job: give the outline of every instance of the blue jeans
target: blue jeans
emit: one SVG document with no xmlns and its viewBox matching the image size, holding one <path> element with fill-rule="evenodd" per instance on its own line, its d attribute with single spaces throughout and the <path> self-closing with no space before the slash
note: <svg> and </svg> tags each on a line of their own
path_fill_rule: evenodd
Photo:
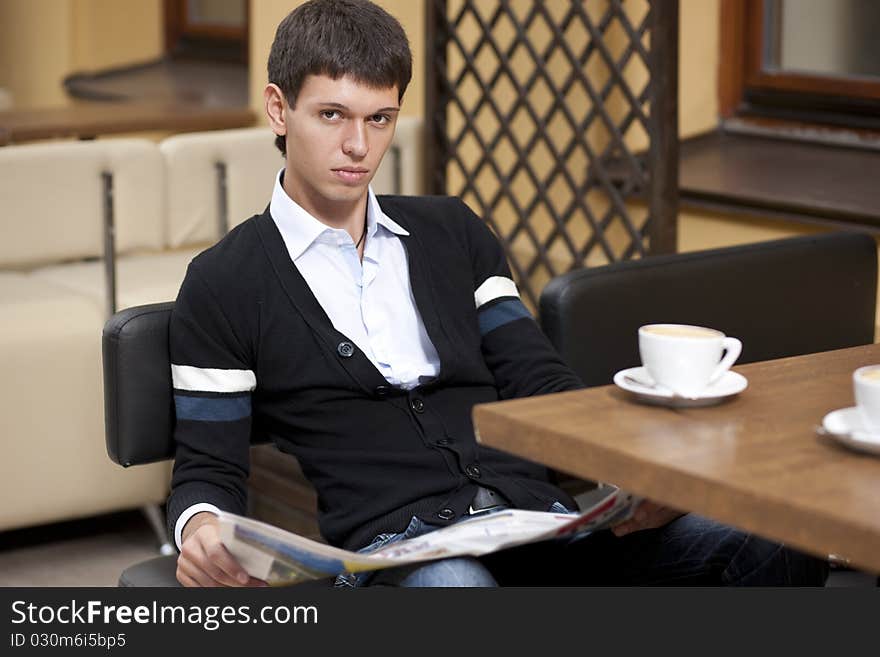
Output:
<svg viewBox="0 0 880 657">
<path fill-rule="evenodd" d="M 337 586 L 451 587 L 466 586 L 677 586 L 823 586 L 828 573 L 828 562 L 699 516 L 688 513 L 661 528 L 644 530 L 617 537 L 611 531 L 602 531 L 574 539 L 565 538 L 519 546 L 480 557 L 460 557 L 408 565 L 374 572 L 342 575 L 337 580 Z M 404 532 L 380 535 L 360 552 L 368 552 L 390 543 L 421 535 L 437 528 L 414 517 Z M 558 513 L 567 511 L 561 504 L 550 509 Z"/>
</svg>

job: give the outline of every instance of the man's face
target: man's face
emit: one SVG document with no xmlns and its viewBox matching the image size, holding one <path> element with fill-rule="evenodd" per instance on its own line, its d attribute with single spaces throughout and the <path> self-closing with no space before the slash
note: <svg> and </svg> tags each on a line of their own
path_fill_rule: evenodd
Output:
<svg viewBox="0 0 880 657">
<path fill-rule="evenodd" d="M 392 140 L 399 108 L 397 87 L 377 88 L 363 85 L 346 76 L 335 80 L 324 75 L 309 75 L 304 82 L 293 109 L 285 105 L 287 155 L 286 159 L 285 188 L 295 201 L 317 216 L 343 211 L 365 198 L 368 186 Z"/>
</svg>

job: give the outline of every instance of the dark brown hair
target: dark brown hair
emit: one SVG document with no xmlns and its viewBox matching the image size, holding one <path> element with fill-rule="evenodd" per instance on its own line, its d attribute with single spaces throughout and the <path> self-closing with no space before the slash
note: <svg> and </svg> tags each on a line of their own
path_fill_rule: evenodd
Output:
<svg viewBox="0 0 880 657">
<path fill-rule="evenodd" d="M 292 108 L 307 75 L 326 75 L 336 80 L 347 75 L 361 83 L 378 88 L 397 87 L 400 101 L 411 78 L 412 67 L 410 47 L 405 32 L 397 20 L 380 7 L 366 0 L 311 0 L 294 9 L 278 26 L 268 59 L 268 80 L 280 88 Z M 277 136 L 276 143 L 282 154 L 286 154 L 285 137 Z"/>
</svg>

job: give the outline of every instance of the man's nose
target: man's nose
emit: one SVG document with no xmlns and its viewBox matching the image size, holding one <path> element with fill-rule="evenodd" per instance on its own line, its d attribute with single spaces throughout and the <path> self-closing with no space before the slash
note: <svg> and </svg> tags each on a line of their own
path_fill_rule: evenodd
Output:
<svg viewBox="0 0 880 657">
<path fill-rule="evenodd" d="M 366 126 L 360 122 L 354 122 L 347 132 L 344 139 L 342 147 L 345 154 L 355 158 L 362 158 L 366 156 L 369 149 L 366 131 Z"/>
</svg>

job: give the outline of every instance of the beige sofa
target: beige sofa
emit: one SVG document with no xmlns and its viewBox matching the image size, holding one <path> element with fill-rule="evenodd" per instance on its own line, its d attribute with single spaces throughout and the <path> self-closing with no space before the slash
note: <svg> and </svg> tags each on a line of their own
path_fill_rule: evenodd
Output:
<svg viewBox="0 0 880 657">
<path fill-rule="evenodd" d="M 101 329 L 110 310 L 174 299 L 190 259 L 236 223 L 264 209 L 271 195 L 273 175 L 284 165 L 267 127 L 177 135 L 159 143 L 130 139 L 48 143 L 0 148 L 0 288 L 0 359 L 7 368 L 0 394 L 3 432 L 0 471 L 0 530 L 162 503 L 167 495 L 170 465 L 160 464 L 123 469 L 111 463 L 104 450 L 100 346 Z M 403 118 L 399 124 L 395 142 L 373 183 L 377 192 L 414 194 L 422 192 L 420 123 Z"/>
<path fill-rule="evenodd" d="M 163 163 L 152 143 L 132 140 L 100 142 L 70 142 L 0 148 L 0 219 L 3 237 L 0 244 L 0 358 L 6 374 L 0 394 L 0 416 L 2 420 L 2 454 L 0 472 L 0 530 L 82 516 L 163 501 L 166 489 L 168 465 L 149 466 L 128 474 L 107 461 L 101 437 L 103 432 L 100 351 L 100 328 L 107 312 L 101 297 L 75 294 L 64 277 L 44 276 L 39 273 L 57 263 L 100 258 L 104 249 L 100 222 L 104 211 L 105 183 L 113 189 L 111 208 L 117 222 L 117 247 L 120 253 L 161 248 L 162 231 L 155 218 L 162 213 Z"/>
</svg>

